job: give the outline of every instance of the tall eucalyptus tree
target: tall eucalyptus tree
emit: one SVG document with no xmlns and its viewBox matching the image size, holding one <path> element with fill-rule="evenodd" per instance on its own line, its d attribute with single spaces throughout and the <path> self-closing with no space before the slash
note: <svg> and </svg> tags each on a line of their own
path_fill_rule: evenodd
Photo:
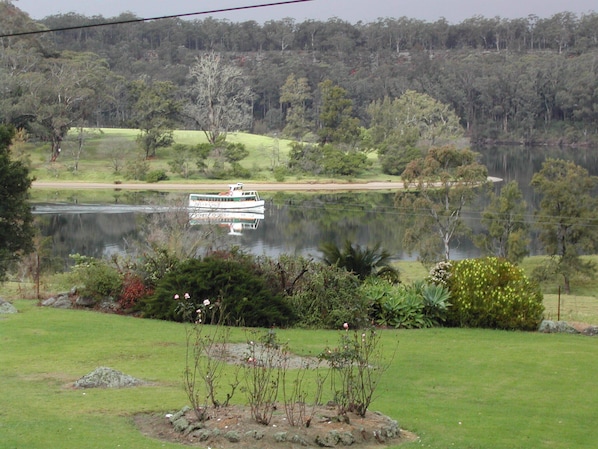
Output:
<svg viewBox="0 0 598 449">
<path fill-rule="evenodd" d="M 536 227 L 540 232 L 539 237 L 550 259 L 543 265 L 541 273 L 548 274 L 558 274 L 562 276 L 565 292 L 570 293 L 572 276 L 577 273 L 591 276 L 595 276 L 595 264 L 580 257 L 584 254 L 598 250 L 598 202 L 593 193 L 598 183 L 597 178 L 589 175 L 588 171 L 572 162 L 558 159 L 549 159 L 544 162 L 540 171 L 533 176 L 531 184 L 535 191 L 541 195 L 540 207 L 536 212 Z"/>
<path fill-rule="evenodd" d="M 409 164 L 402 175 L 405 186 L 404 190 L 397 192 L 394 204 L 405 212 L 413 212 L 413 223 L 406 235 L 405 242 L 408 248 L 417 250 L 421 261 L 425 264 L 435 263 L 441 260 L 450 260 L 451 244 L 456 237 L 469 234 L 469 230 L 462 218 L 462 212 L 476 198 L 479 189 L 487 185 L 487 168 L 476 161 L 477 154 L 469 149 L 460 150 L 453 146 L 431 147 L 425 158 L 416 159 Z"/>
</svg>

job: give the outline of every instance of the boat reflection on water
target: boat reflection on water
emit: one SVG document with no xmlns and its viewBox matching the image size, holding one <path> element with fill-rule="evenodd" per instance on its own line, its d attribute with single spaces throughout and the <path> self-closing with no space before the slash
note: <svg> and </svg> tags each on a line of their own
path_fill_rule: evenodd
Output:
<svg viewBox="0 0 598 449">
<path fill-rule="evenodd" d="M 192 211 L 189 215 L 190 225 L 216 225 L 228 228 L 228 235 L 242 235 L 244 230 L 254 230 L 258 228 L 260 221 L 264 219 L 263 209 L 259 212 L 247 212 L 215 211 Z"/>
</svg>

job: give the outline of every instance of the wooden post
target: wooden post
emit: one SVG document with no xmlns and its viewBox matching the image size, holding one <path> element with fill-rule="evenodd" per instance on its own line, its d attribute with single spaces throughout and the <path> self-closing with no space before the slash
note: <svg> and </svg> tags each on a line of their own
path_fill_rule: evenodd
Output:
<svg viewBox="0 0 598 449">
<path fill-rule="evenodd" d="M 561 298 L 561 288 L 559 284 L 558 290 L 558 294 L 557 309 L 557 321 L 560 321 L 560 312 L 561 306 L 560 308 Z"/>
</svg>

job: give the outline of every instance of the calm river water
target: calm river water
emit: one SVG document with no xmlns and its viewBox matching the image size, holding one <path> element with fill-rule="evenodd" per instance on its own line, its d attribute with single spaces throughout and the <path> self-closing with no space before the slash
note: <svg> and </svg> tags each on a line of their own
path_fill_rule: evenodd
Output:
<svg viewBox="0 0 598 449">
<path fill-rule="evenodd" d="M 402 239 L 409 216 L 394 207 L 394 191 L 366 192 L 317 194 L 272 192 L 261 193 L 267 204 L 264 214 L 259 216 L 205 217 L 193 221 L 193 227 L 197 235 L 211 235 L 212 244 L 221 247 L 233 245 L 253 254 L 275 256 L 284 253 L 319 257 L 318 245 L 326 241 L 334 241 L 340 244 L 346 239 L 364 246 L 372 246 L 378 242 L 397 259 L 415 259 L 417 255 L 407 253 L 403 248 Z M 144 194 L 130 194 L 120 192 L 114 194 L 114 201 L 94 204 L 81 204 L 76 195 L 63 202 L 35 203 L 35 212 L 42 235 L 52 238 L 53 256 L 67 265 L 71 263 L 69 253 L 100 257 L 126 252 L 144 239 L 157 214 L 173 214 L 175 204 L 184 204 L 187 194 L 151 192 Z M 546 157 L 573 160 L 594 175 L 598 170 L 598 157 L 596 149 L 570 150 L 554 148 L 485 147 L 476 149 L 482 154 L 482 162 L 488 167 L 490 175 L 504 179 L 496 188 L 511 180 L 518 182 L 530 209 L 530 221 L 537 201 L 529 185 L 531 178 L 540 168 Z M 454 259 L 479 256 L 479 251 L 468 239 L 455 240 L 450 253 Z M 475 230 L 480 228 L 479 218 L 482 205 L 478 210 L 469 211 L 466 221 Z M 533 255 L 543 251 L 534 240 L 530 249 Z"/>
</svg>

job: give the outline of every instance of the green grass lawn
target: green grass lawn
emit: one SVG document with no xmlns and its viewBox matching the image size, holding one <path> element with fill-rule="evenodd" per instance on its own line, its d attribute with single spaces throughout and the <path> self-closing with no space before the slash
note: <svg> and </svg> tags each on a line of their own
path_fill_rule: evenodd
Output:
<svg viewBox="0 0 598 449">
<path fill-rule="evenodd" d="M 595 374 L 598 369 L 598 339 L 584 336 L 460 329 L 382 330 L 382 345 L 389 358 L 398 343 L 398 351 L 383 379 L 372 407 L 398 420 L 401 426 L 418 434 L 422 440 L 407 447 L 508 449 L 523 448 L 558 448 L 569 449 L 593 447 L 598 439 Z M 0 448 L 62 448 L 172 448 L 181 446 L 150 439 L 140 434 L 132 423 L 132 416 L 139 412 L 165 412 L 177 410 L 187 403 L 182 385 L 185 345 L 185 328 L 180 324 L 103 314 L 87 311 L 59 310 L 37 307 L 37 301 L 18 300 L 14 303 L 21 313 L 0 317 L 0 367 Z M 71 387 L 73 382 L 99 366 L 107 366 L 155 383 L 151 386 L 124 389 L 76 390 Z M 292 351 L 315 355 L 326 346 L 337 344 L 338 332 L 326 331 L 282 330 L 277 332 L 281 341 L 288 341 Z M 234 341 L 244 341 L 247 334 L 238 328 L 233 333 Z M 241 392 L 234 398 L 243 403 Z"/>
</svg>

